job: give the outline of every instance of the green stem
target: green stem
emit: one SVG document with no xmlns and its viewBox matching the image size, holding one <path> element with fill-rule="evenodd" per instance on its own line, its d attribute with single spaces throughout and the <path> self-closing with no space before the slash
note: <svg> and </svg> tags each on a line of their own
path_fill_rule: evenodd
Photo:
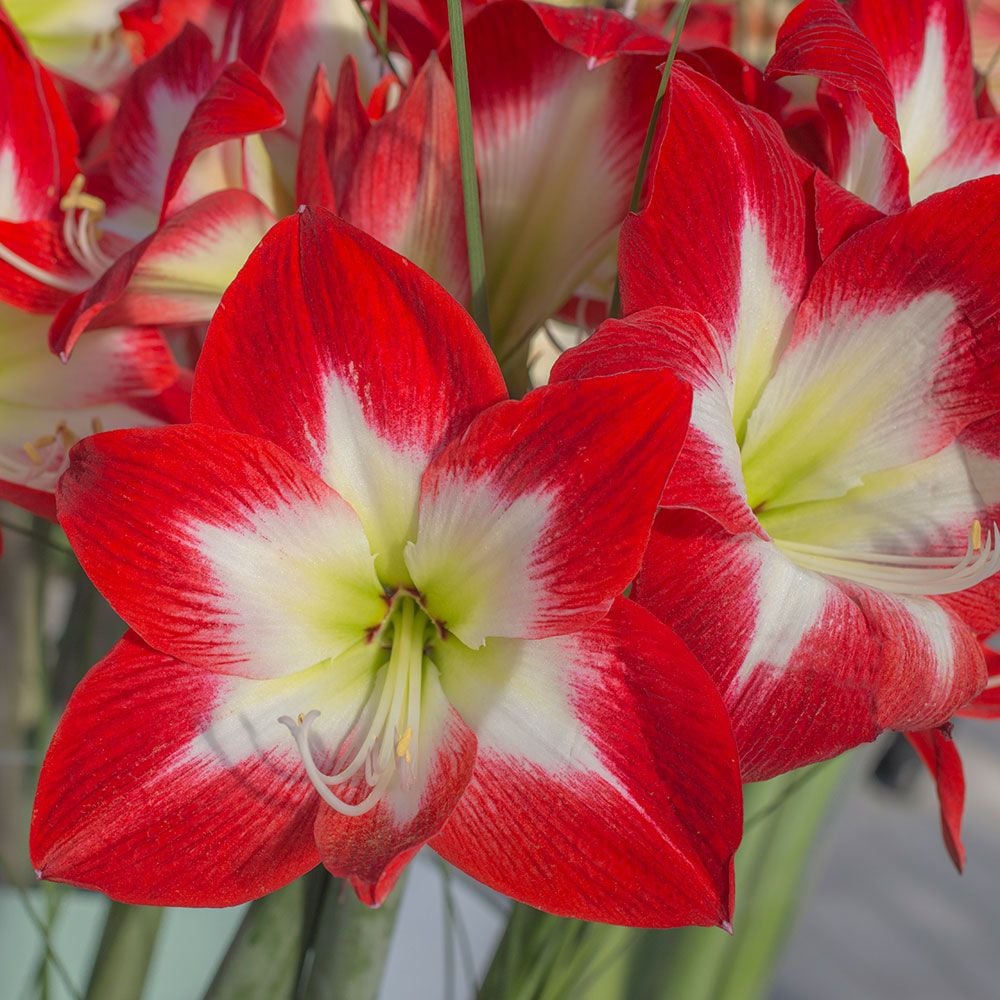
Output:
<svg viewBox="0 0 1000 1000">
<path fill-rule="evenodd" d="M 35 910 L 26 890 L 16 881 L 14 873 L 4 854 L 0 851 L 0 874 L 11 885 L 30 921 L 41 937 L 46 959 L 46 967 L 50 964 L 62 982 L 66 990 L 74 1000 L 82 1000 L 80 992 L 73 981 L 66 966 L 51 945 L 51 930 Z"/>
<path fill-rule="evenodd" d="M 492 347 L 492 342 L 487 291 L 485 255 L 475 159 L 471 102 L 461 0 L 447 0 L 453 76 L 459 137 L 459 148 L 471 294 L 469 311 Z"/>
<path fill-rule="evenodd" d="M 366 27 L 380 54 L 389 72 L 393 74 L 399 82 L 400 86 L 405 88 L 406 84 L 401 72 L 395 65 L 387 44 L 387 28 L 384 36 L 376 24 L 371 15 L 360 0 L 355 0 L 355 5 L 365 21 Z"/>
<path fill-rule="evenodd" d="M 333 996 L 341 1000 L 375 1000 L 379 992 L 395 923 L 403 893 L 403 884 L 398 885 L 379 908 L 373 909 L 362 904 L 346 882 L 339 882 L 330 886 L 325 896 L 319 917 L 311 966 L 301 995 L 304 1000 L 327 1000 Z"/>
<path fill-rule="evenodd" d="M 637 212 L 641 203 L 646 174 L 655 139 L 662 108 L 677 52 L 692 0 L 682 0 L 677 17 L 674 34 L 663 70 L 649 121 L 630 202 L 630 212 Z M 619 279 L 617 277 L 609 306 L 609 316 L 616 317 L 620 314 L 621 307 Z"/>
<path fill-rule="evenodd" d="M 142 995 L 163 915 L 162 908 L 129 906 L 113 901 L 109 906 L 101 939 L 92 969 L 86 993 L 87 1000 L 134 1000 Z"/>
<path fill-rule="evenodd" d="M 305 913 L 305 882 L 300 879 L 280 890 L 253 902 L 250 906 L 205 995 L 205 1000 L 287 1000 L 293 995 L 299 964 L 302 930 Z"/>
</svg>

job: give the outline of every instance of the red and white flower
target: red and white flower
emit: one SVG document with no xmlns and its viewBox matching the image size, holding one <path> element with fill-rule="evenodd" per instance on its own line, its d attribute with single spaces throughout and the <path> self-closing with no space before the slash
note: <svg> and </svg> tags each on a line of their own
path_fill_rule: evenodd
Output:
<svg viewBox="0 0 1000 1000">
<path fill-rule="evenodd" d="M 710 679 L 668 628 L 620 595 L 637 570 L 663 484 L 685 433 L 689 395 L 668 372 L 643 373 L 565 383 L 509 403 L 498 367 L 464 310 L 416 267 L 324 211 L 299 213 L 272 229 L 227 293 L 209 331 L 198 371 L 190 426 L 98 435 L 76 447 L 59 495 L 59 518 L 85 568 L 134 630 L 85 680 L 69 705 L 42 771 L 33 826 L 32 855 L 41 874 L 134 902 L 221 906 L 267 893 L 321 861 L 376 905 L 423 843 L 498 890 L 557 913 L 630 924 L 723 923 L 731 911 L 731 859 L 740 833 L 739 772 L 725 711 Z"/>
<path fill-rule="evenodd" d="M 990 577 L 1000 566 L 995 520 L 1000 520 L 1000 379 L 1000 232 L 996 225 L 1000 177 L 970 182 L 859 231 L 815 269 L 812 228 L 796 164 L 774 122 L 730 99 L 713 84 L 679 69 L 672 83 L 668 127 L 646 209 L 623 226 L 620 259 L 625 320 L 610 323 L 556 365 L 553 379 L 667 366 L 694 388 L 691 430 L 672 474 L 634 597 L 672 625 L 718 681 L 733 718 L 745 778 L 760 779 L 835 754 L 888 728 L 915 730 L 940 725 L 984 686 L 986 674 L 976 634 L 977 587 L 996 588 Z"/>
<path fill-rule="evenodd" d="M 792 11 L 779 33 L 777 50 L 767 70 L 771 78 L 805 73 L 820 78 L 819 103 L 825 119 L 831 176 L 841 185 L 883 212 L 896 212 L 917 201 L 966 181 L 1000 172 L 1000 121 L 991 112 L 980 118 L 974 94 L 974 77 L 966 0 L 854 0 L 845 8 L 833 0 L 806 0 Z"/>
</svg>

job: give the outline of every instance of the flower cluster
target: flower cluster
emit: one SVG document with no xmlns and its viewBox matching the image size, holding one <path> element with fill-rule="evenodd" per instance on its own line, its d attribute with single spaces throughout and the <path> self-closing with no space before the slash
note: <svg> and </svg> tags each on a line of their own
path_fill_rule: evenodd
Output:
<svg viewBox="0 0 1000 1000">
<path fill-rule="evenodd" d="M 907 733 L 939 781 L 946 844 L 960 867 L 963 779 L 948 720 L 998 715 L 997 659 L 982 643 L 1000 624 L 1000 120 L 975 71 L 964 0 L 804 0 L 786 17 L 764 70 L 733 52 L 731 14 L 714 5 L 656 4 L 623 12 L 502 0 L 464 4 L 463 46 L 452 46 L 445 0 L 140 0 L 127 6 L 77 0 L 69 29 L 15 1 L 0 17 L 0 135 L 0 497 L 60 523 L 84 569 L 130 630 L 74 691 L 40 774 L 30 845 L 38 874 L 140 904 L 230 905 L 269 893 L 321 863 L 376 906 L 424 844 L 490 887 L 555 914 L 637 926 L 728 925 L 733 913 L 733 857 L 742 835 L 742 785 L 832 757 L 891 729 Z M 558 358 L 545 385 L 532 386 L 529 361 L 550 320 L 572 324 L 581 343 Z"/>
</svg>

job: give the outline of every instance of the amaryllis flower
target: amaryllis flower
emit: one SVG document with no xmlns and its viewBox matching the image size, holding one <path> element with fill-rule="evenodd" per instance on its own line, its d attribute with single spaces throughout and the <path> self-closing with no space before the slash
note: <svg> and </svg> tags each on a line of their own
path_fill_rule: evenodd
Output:
<svg viewBox="0 0 1000 1000">
<path fill-rule="evenodd" d="M 845 8 L 833 0 L 806 0 L 792 11 L 778 35 L 778 49 L 767 70 L 771 77 L 806 74 L 821 78 L 819 101 L 826 122 L 829 163 L 834 180 L 883 212 L 901 211 L 910 203 L 968 180 L 1000 172 L 1000 121 L 991 112 L 984 118 L 977 112 L 966 0 L 854 0 Z"/>
<path fill-rule="evenodd" d="M 806 202 L 791 154 L 775 124 L 680 68 L 671 85 L 669 123 L 646 209 L 623 227 L 621 258 L 624 321 L 606 324 L 591 340 L 557 362 L 554 378 L 665 366 L 690 382 L 694 390 L 691 430 L 668 484 L 661 513 L 633 597 L 675 628 L 718 681 L 733 718 L 745 778 L 760 779 L 837 753 L 886 729 L 918 730 L 940 725 L 982 688 L 987 678 L 977 635 L 987 620 L 980 587 L 992 595 L 1000 559 L 994 522 L 1000 518 L 1000 379 L 1000 230 L 996 225 L 1000 177 L 968 182 L 864 229 L 831 254 L 815 272 Z"/>
<path fill-rule="evenodd" d="M 191 426 L 98 435 L 76 447 L 59 495 L 60 520 L 87 571 L 134 631 L 87 677 L 71 701 L 43 767 L 33 824 L 31 853 L 41 876 L 92 887 L 129 902 L 222 906 L 264 894 L 321 862 L 376 905 L 424 842 L 479 880 L 554 913 L 635 924 L 721 923 L 729 917 L 731 862 L 740 827 L 738 772 L 727 719 L 713 683 L 667 627 L 620 595 L 637 570 L 659 496 L 686 427 L 688 392 L 667 372 L 642 373 L 568 383 L 507 403 L 499 368 L 464 310 L 416 267 L 322 210 L 304 211 L 272 229 L 229 290 L 210 329 L 196 380 Z"/>
</svg>

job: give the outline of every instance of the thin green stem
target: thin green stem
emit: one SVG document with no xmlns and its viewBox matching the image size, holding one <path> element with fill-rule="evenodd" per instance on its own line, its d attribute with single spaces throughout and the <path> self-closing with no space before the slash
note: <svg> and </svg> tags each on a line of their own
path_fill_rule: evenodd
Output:
<svg viewBox="0 0 1000 1000">
<path fill-rule="evenodd" d="M 754 827 L 760 822 L 779 809 L 797 792 L 822 772 L 824 764 L 830 762 L 826 761 L 804 769 L 789 782 L 772 801 L 746 818 L 744 825 L 744 833 Z"/>
<path fill-rule="evenodd" d="M 661 76 L 660 82 L 648 125 L 630 202 L 630 212 L 637 212 L 640 206 L 648 167 L 657 131 L 662 108 L 677 52 L 692 0 L 682 0 L 677 17 L 677 21 L 667 58 Z M 621 306 L 619 280 L 617 276 L 609 308 L 609 316 L 616 317 L 620 314 Z"/>
<path fill-rule="evenodd" d="M 364 7 L 362 0 L 355 0 L 355 4 L 364 19 L 368 31 L 376 45 L 380 55 L 388 70 L 397 78 L 401 87 L 405 88 L 406 84 L 401 72 L 395 65 L 388 47 L 387 32 L 384 37 L 368 10 Z"/>
<path fill-rule="evenodd" d="M 38 915 L 32 905 L 26 890 L 16 882 L 13 871 L 4 855 L 0 852 L 0 869 L 10 885 L 15 891 L 30 921 L 41 936 L 47 959 L 61 980 L 68 993 L 76 1000 L 83 1000 L 81 993 L 74 983 L 64 963 L 52 947 L 49 937 L 49 931 L 44 922 Z"/>
<path fill-rule="evenodd" d="M 72 549 L 57 542 L 37 530 L 14 523 L 5 518 L 0 518 L 0 527 L 14 532 L 29 538 L 65 555 L 74 556 Z"/>
<path fill-rule="evenodd" d="M 471 294 L 470 299 L 470 313 L 492 348 L 492 335 L 490 326 L 484 245 L 475 159 L 471 102 L 461 0 L 447 0 L 454 86 L 459 137 L 459 148 Z"/>
</svg>

